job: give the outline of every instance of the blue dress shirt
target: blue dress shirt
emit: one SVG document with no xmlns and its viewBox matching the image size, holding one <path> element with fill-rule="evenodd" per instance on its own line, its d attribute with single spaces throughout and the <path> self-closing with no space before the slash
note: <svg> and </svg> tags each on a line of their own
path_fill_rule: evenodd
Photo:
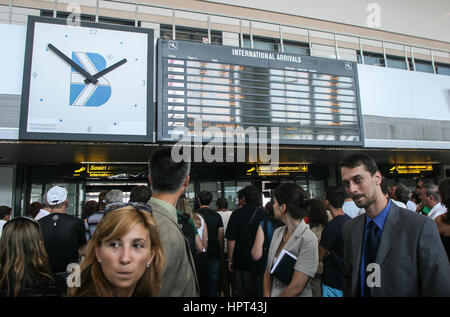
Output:
<svg viewBox="0 0 450 317">
<path fill-rule="evenodd" d="M 377 235 L 379 235 L 379 239 L 381 237 L 385 222 L 388 215 L 391 202 L 389 198 L 387 205 L 374 219 L 371 219 L 366 213 L 365 220 L 365 226 L 363 239 L 361 259 L 360 272 L 360 284 L 361 296 L 364 297 L 364 293 L 366 278 L 366 270 L 365 255 L 366 241 L 368 230 L 368 225 L 371 220 L 373 220 L 377 226 L 379 229 Z"/>
</svg>

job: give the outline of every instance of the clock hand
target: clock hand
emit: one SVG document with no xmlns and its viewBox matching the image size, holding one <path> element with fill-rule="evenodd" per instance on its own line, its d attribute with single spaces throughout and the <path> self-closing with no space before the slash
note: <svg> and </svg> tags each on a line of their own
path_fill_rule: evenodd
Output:
<svg viewBox="0 0 450 317">
<path fill-rule="evenodd" d="M 94 84 L 98 82 L 97 78 L 96 78 L 90 74 L 71 59 L 69 58 L 56 48 L 56 47 L 49 43 L 48 48 L 50 49 L 63 59 L 65 61 L 70 64 L 73 68 L 86 77 L 87 84 L 90 82 L 94 83 Z"/>
<path fill-rule="evenodd" d="M 92 76 L 97 79 L 101 77 L 118 67 L 127 62 L 127 59 L 123 59 L 118 62 L 99 72 L 94 75 Z M 85 82 L 87 84 L 89 83 L 89 79 L 86 79 Z"/>
</svg>

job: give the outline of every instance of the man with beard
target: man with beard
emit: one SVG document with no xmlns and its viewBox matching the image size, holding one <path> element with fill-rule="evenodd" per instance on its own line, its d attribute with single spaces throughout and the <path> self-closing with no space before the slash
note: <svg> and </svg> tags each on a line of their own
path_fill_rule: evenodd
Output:
<svg viewBox="0 0 450 317">
<path fill-rule="evenodd" d="M 399 207 L 383 194 L 380 187 L 382 176 L 374 160 L 370 157 L 364 154 L 357 153 L 345 158 L 340 165 L 342 181 L 347 192 L 358 207 L 365 209 L 365 214 L 360 215 L 345 223 L 343 231 L 344 239 L 344 296 L 360 296 L 364 297 L 379 296 L 450 296 L 450 266 L 436 227 L 431 219 Z"/>
</svg>

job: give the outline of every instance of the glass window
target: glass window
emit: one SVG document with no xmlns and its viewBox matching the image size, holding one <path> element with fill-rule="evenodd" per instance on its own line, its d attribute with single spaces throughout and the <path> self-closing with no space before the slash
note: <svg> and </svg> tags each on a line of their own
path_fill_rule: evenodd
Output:
<svg viewBox="0 0 450 317">
<path fill-rule="evenodd" d="M 289 53 L 301 55 L 305 55 L 309 56 L 310 54 L 309 48 L 308 44 L 298 43 L 299 44 L 289 43 L 284 42 L 283 44 L 285 53 Z M 281 47 L 280 50 L 281 52 Z"/>
<path fill-rule="evenodd" d="M 208 29 L 201 29 L 191 28 L 180 26 L 176 26 L 176 39 L 179 40 L 193 41 L 203 43 L 204 40 L 207 40 L 208 36 Z M 162 24 L 160 27 L 160 37 L 172 39 L 172 25 L 166 25 Z M 222 44 L 222 32 L 218 31 L 211 30 L 210 35 L 211 33 L 211 44 Z"/>
<path fill-rule="evenodd" d="M 179 40 L 187 40 L 187 41 L 191 40 L 191 38 L 192 34 L 188 31 L 186 31 L 182 29 L 176 29 L 176 39 Z"/>
<path fill-rule="evenodd" d="M 86 202 L 92 200 L 94 200 L 98 202 L 98 197 L 100 193 L 99 189 L 98 191 L 86 192 Z"/>
<path fill-rule="evenodd" d="M 135 20 L 121 19 L 111 17 L 107 17 L 99 16 L 99 22 L 102 23 L 116 24 L 123 25 L 131 26 L 135 26 Z M 141 22 L 139 20 L 138 22 L 138 26 L 141 26 Z"/>
<path fill-rule="evenodd" d="M 371 52 L 364 52 L 364 64 L 371 65 L 380 66 L 384 66 L 384 59 L 382 54 L 375 53 Z M 391 56 L 387 55 L 387 66 L 390 68 L 407 69 L 407 65 L 404 57 L 396 56 Z M 433 73 L 433 69 L 431 61 L 421 60 L 414 59 L 416 71 L 426 72 Z M 450 65 L 446 64 L 439 63 L 435 63 L 436 71 L 437 74 L 450 75 Z M 414 70 L 411 58 L 408 58 L 408 62 L 410 70 Z M 362 63 L 362 59 L 359 51 L 357 63 Z"/>
<path fill-rule="evenodd" d="M 101 23 L 115 24 L 131 26 L 135 26 L 135 22 L 134 20 L 124 19 L 113 17 L 99 16 L 97 20 Z M 90 21 L 94 22 L 95 20 L 95 15 L 83 14 L 83 12 L 80 16 L 80 20 L 83 21 Z M 60 18 L 67 19 L 71 13 L 72 12 L 57 11 L 57 18 Z M 49 17 L 53 17 L 53 10 L 41 10 L 41 16 Z M 138 26 L 141 26 L 141 21 L 138 21 Z"/>
<path fill-rule="evenodd" d="M 248 185 L 249 185 L 253 184 L 249 181 L 240 181 L 236 182 L 233 181 L 229 182 L 224 182 L 224 196 L 227 200 L 228 204 L 228 209 L 231 210 L 235 210 L 239 208 L 238 204 L 237 193 L 238 191 Z"/>
<path fill-rule="evenodd" d="M 160 36 L 161 38 L 165 38 L 172 39 L 172 28 L 168 29 L 161 26 L 160 31 Z"/>
<path fill-rule="evenodd" d="M 215 204 L 218 197 L 222 197 L 221 182 L 201 182 L 200 185 L 200 191 L 205 190 L 211 191 L 213 198 L 210 204 L 210 208 L 214 210 L 215 210 Z"/>
<path fill-rule="evenodd" d="M 318 198 L 322 199 L 324 196 L 325 188 L 325 184 L 323 180 L 309 180 L 309 188 L 308 193 L 310 198 Z"/>
<path fill-rule="evenodd" d="M 80 185 L 75 183 L 48 183 L 43 187 L 45 187 L 44 194 L 53 186 L 59 186 L 63 187 L 67 190 L 68 194 L 68 206 L 66 210 L 66 214 L 78 217 L 82 216 L 81 215 L 82 209 L 82 205 L 80 204 L 80 200 L 79 189 Z M 35 184 L 32 186 L 41 186 Z M 32 201 L 34 200 L 29 200 Z"/>
<path fill-rule="evenodd" d="M 95 21 L 95 15 L 81 14 L 80 15 L 80 20 L 83 21 Z M 57 13 L 56 17 L 58 18 L 67 19 L 70 14 L 70 12 L 57 11 Z M 40 15 L 46 17 L 53 17 L 53 10 L 41 10 Z"/>
<path fill-rule="evenodd" d="M 237 184 L 238 190 L 242 189 L 247 186 L 250 185 L 252 185 L 252 182 L 250 181 L 238 181 Z"/>
<path fill-rule="evenodd" d="M 450 75 L 450 65 L 443 64 L 437 63 L 435 63 L 436 70 L 437 74 L 446 75 Z"/>
<path fill-rule="evenodd" d="M 224 182 L 224 198 L 226 198 L 228 203 L 228 209 L 230 210 L 234 210 L 238 209 L 237 200 L 237 191 L 241 188 L 237 186 L 235 182 Z"/>
<path fill-rule="evenodd" d="M 387 66 L 391 68 L 405 69 L 405 70 L 407 69 L 406 62 L 404 58 L 403 59 L 396 57 L 388 56 L 387 59 Z"/>
<path fill-rule="evenodd" d="M 40 202 L 42 205 L 43 201 L 43 194 L 44 194 L 42 190 L 43 188 L 42 184 L 32 184 L 31 189 L 31 191 L 30 204 L 34 202 Z"/>
<path fill-rule="evenodd" d="M 433 73 L 433 68 L 431 62 L 425 61 L 415 60 L 415 65 L 416 71 L 424 72 Z"/>
<path fill-rule="evenodd" d="M 384 66 L 384 60 L 383 55 L 369 52 L 364 52 L 364 64 L 369 65 L 380 66 Z M 359 51 L 358 53 L 358 63 L 362 63 L 362 59 Z"/>
<path fill-rule="evenodd" d="M 298 179 L 298 177 L 295 181 L 295 183 L 299 185 L 306 191 L 307 191 L 307 183 L 306 179 Z"/>
<path fill-rule="evenodd" d="M 275 43 L 267 40 L 263 40 L 256 38 L 254 38 L 253 41 L 253 48 L 256 49 L 267 50 L 271 51 L 275 51 Z M 250 39 L 245 39 L 244 37 L 244 43 L 243 47 L 251 48 L 251 43 Z"/>
<path fill-rule="evenodd" d="M 281 45 L 278 39 L 260 37 L 258 36 L 254 36 L 253 39 L 254 48 L 257 49 L 273 51 L 277 51 L 281 52 Z M 295 42 L 289 41 L 284 41 L 283 44 L 285 53 L 289 53 L 301 55 L 310 55 L 309 47 L 308 43 Z M 244 35 L 244 40 L 243 47 L 251 48 L 251 43 L 249 35 Z"/>
<path fill-rule="evenodd" d="M 273 51 L 277 51 L 281 52 L 281 45 L 278 39 L 262 37 L 258 36 L 254 36 L 253 41 L 254 49 L 257 49 Z M 309 48 L 309 44 L 307 43 L 288 41 L 284 41 L 283 44 L 285 53 L 289 53 L 301 55 L 310 55 Z M 249 48 L 251 47 L 250 35 L 244 35 L 243 38 L 244 39 L 243 46 Z"/>
</svg>

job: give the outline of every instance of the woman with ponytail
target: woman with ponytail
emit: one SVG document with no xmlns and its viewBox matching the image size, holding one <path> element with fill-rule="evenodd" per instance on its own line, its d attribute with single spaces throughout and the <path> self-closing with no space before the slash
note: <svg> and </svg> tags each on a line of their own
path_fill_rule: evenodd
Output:
<svg viewBox="0 0 450 317">
<path fill-rule="evenodd" d="M 312 297 L 311 284 L 311 279 L 315 276 L 318 266 L 318 242 L 316 237 L 307 224 L 303 220 L 306 215 L 308 197 L 306 193 L 299 185 L 292 183 L 284 183 L 275 188 L 273 195 L 274 201 L 273 208 L 275 218 L 281 220 L 285 225 L 279 228 L 274 232 L 269 251 L 268 262 L 264 277 L 264 297 Z M 294 256 L 296 258 L 289 268 L 293 269 L 293 274 L 283 278 L 284 282 L 281 277 L 277 275 L 276 271 L 271 275 L 272 269 L 283 249 Z"/>
</svg>

